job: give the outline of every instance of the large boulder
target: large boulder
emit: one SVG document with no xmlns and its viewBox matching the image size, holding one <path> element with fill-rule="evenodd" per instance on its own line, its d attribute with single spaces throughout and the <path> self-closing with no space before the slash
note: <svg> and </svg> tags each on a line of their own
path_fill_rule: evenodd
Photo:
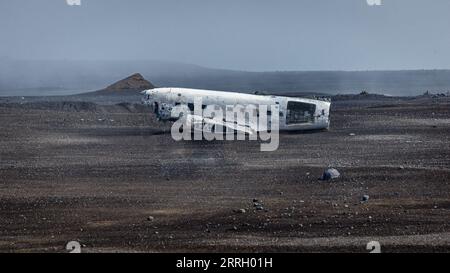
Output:
<svg viewBox="0 0 450 273">
<path fill-rule="evenodd" d="M 340 174 L 338 170 L 334 168 L 330 168 L 326 170 L 325 170 L 321 178 L 321 180 L 327 181 L 339 178 L 340 176 Z"/>
</svg>

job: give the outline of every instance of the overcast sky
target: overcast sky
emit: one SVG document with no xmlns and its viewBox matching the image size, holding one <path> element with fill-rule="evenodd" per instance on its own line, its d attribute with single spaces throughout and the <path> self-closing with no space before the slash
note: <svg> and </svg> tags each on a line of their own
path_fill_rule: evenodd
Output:
<svg viewBox="0 0 450 273">
<path fill-rule="evenodd" d="M 369 6 L 365 0 L 150 0 L 81 0 L 81 6 L 68 6 L 65 0 L 0 0 L 0 58 L 36 59 L 127 60 L 131 59 L 164 60 L 196 64 L 211 67 L 258 71 L 277 70 L 348 70 L 419 69 L 450 68 L 450 0 L 382 0 L 382 6 Z"/>
</svg>

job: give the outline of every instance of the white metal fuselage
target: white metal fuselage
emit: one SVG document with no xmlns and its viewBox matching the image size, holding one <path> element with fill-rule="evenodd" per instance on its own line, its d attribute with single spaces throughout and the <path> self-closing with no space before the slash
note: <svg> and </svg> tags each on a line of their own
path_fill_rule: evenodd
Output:
<svg viewBox="0 0 450 273">
<path fill-rule="evenodd" d="M 217 105 L 221 107 L 240 105 L 244 106 L 251 105 L 279 105 L 279 130 L 290 130 L 288 131 L 327 129 L 330 123 L 329 115 L 331 102 L 326 101 L 302 98 L 286 97 L 282 96 L 260 95 L 242 93 L 194 89 L 182 88 L 157 88 L 143 91 L 145 103 L 153 107 L 155 112 L 161 120 L 170 120 L 170 110 L 176 105 L 183 104 L 188 105 L 194 103 L 194 98 L 201 97 L 203 105 Z"/>
</svg>

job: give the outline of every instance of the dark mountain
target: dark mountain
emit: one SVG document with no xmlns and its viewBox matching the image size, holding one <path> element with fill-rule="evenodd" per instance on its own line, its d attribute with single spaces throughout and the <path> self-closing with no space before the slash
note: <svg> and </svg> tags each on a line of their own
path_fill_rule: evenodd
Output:
<svg viewBox="0 0 450 273">
<path fill-rule="evenodd" d="M 98 103 L 108 104 L 112 104 L 122 102 L 139 102 L 142 96 L 139 91 L 156 88 L 153 84 L 145 79 L 140 73 L 136 73 L 110 85 L 103 89 L 93 92 L 89 92 L 66 96 L 72 100 L 81 101 L 88 101 Z"/>
<path fill-rule="evenodd" d="M 118 81 L 111 85 L 107 87 L 106 87 L 104 91 L 108 92 L 109 91 L 119 91 L 140 90 L 138 91 L 149 89 L 153 89 L 155 86 L 150 82 L 145 79 L 144 78 L 141 74 L 137 73 L 134 74 L 122 80 Z"/>
</svg>

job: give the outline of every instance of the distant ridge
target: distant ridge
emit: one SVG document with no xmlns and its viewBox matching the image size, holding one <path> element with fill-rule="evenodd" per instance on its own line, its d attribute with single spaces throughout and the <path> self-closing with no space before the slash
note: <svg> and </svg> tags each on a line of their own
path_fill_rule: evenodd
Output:
<svg viewBox="0 0 450 273">
<path fill-rule="evenodd" d="M 0 65 L 0 96 L 22 96 L 65 95 L 78 94 L 91 90 L 107 90 L 106 86 L 121 91 L 113 92 L 110 89 L 108 94 L 124 95 L 134 93 L 131 88 L 144 89 L 153 85 L 140 84 L 142 77 L 149 79 L 158 86 L 166 86 L 242 92 L 254 93 L 256 91 L 272 94 L 292 93 L 295 95 L 313 93 L 324 93 L 329 95 L 344 94 L 358 94 L 364 90 L 370 93 L 376 93 L 394 96 L 412 96 L 424 94 L 427 90 L 433 93 L 445 93 L 450 91 L 450 70 L 408 70 L 386 71 L 295 71 L 251 72 L 215 69 L 180 63 L 156 61 L 51 61 L 1 60 Z M 110 85 L 127 75 L 131 75 L 135 72 L 139 72 L 142 76 L 130 79 L 124 79 L 125 84 Z"/>
</svg>

